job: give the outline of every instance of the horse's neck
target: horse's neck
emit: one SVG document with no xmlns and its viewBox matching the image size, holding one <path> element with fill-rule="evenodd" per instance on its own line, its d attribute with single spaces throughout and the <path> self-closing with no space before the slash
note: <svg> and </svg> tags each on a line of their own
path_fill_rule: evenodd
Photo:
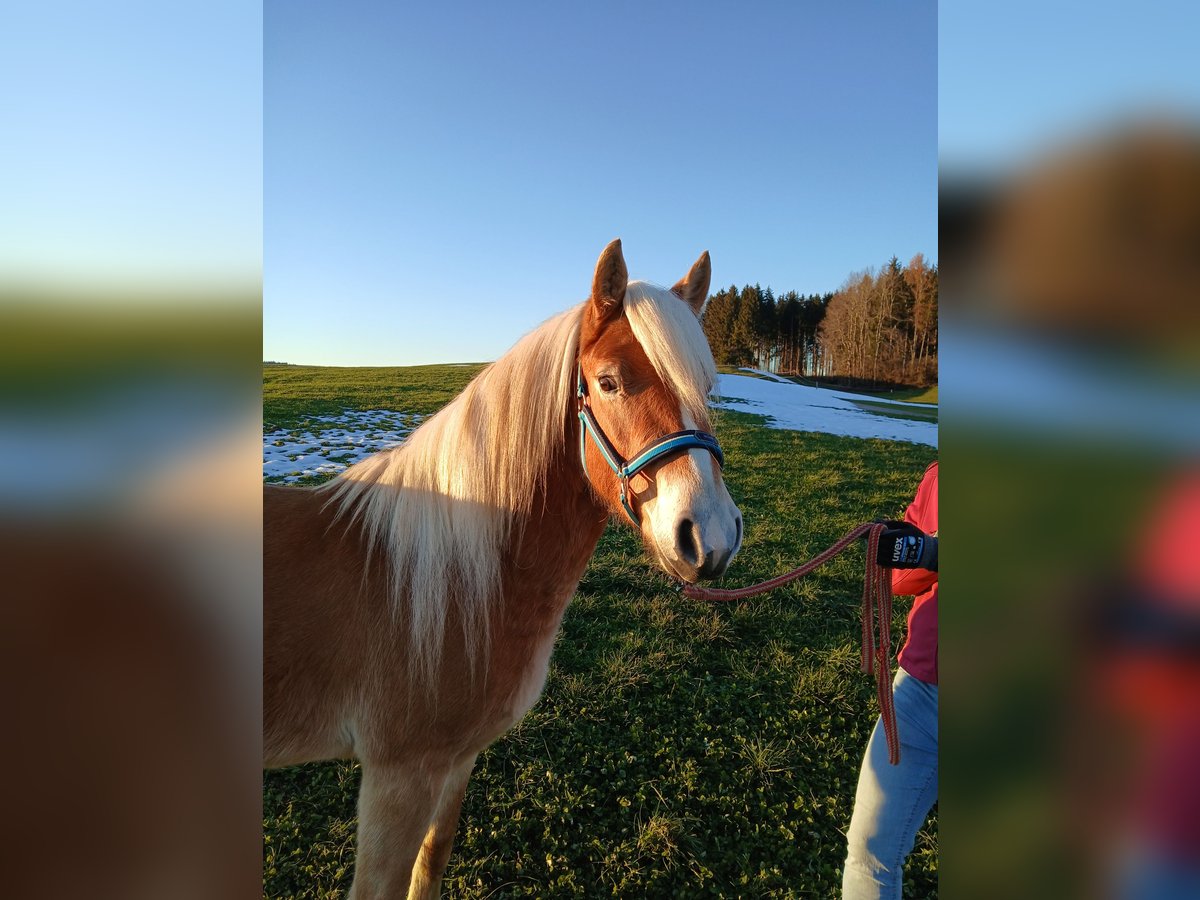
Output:
<svg viewBox="0 0 1200 900">
<path fill-rule="evenodd" d="M 607 521 L 608 513 L 596 499 L 587 482 L 579 459 L 577 421 L 571 416 L 565 446 L 559 449 L 550 464 L 546 480 L 532 500 L 528 517 L 513 533 L 505 564 L 505 619 L 523 631 L 525 626 L 535 629 L 543 627 L 552 619 L 555 627 L 590 559 Z"/>
</svg>

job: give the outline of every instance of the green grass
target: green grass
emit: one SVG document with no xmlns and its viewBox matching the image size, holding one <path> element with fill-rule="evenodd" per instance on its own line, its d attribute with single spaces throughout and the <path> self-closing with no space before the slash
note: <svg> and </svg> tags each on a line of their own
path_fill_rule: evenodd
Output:
<svg viewBox="0 0 1200 900">
<path fill-rule="evenodd" d="M 720 365 L 717 367 L 719 374 L 724 374 L 735 375 L 763 380 L 771 380 L 758 372 L 746 371 L 739 367 L 727 365 Z"/>
<path fill-rule="evenodd" d="M 850 400 L 854 405 L 870 413 L 887 417 L 908 420 L 938 422 L 938 409 L 936 405 L 930 406 L 904 406 L 867 400 Z"/>
<path fill-rule="evenodd" d="M 649 565 L 630 529 L 609 526 L 565 617 L 545 693 L 528 717 L 481 756 L 469 786 L 444 890 L 447 897 L 836 897 L 861 753 L 877 713 L 871 679 L 857 669 L 862 553 L 842 556 L 808 579 L 760 599 L 716 607 L 685 599 Z M 793 568 L 863 520 L 902 512 L 934 451 L 918 445 L 765 429 L 757 416 L 722 411 L 714 424 L 727 453 L 726 481 L 746 520 L 746 544 L 725 581 L 743 585 Z M 264 892 L 267 897 L 343 897 L 352 877 L 354 805 L 360 770 L 352 763 L 323 763 L 264 773 Z M 397 369 L 304 369 L 271 366 L 266 372 L 265 415 L 274 422 L 349 406 L 432 411 L 464 384 L 471 371 L 453 367 Z M 937 896 L 936 814 L 921 833 L 906 870 L 906 897 Z M 897 603 L 893 639 L 901 635 L 907 604 Z"/>
<path fill-rule="evenodd" d="M 938 386 L 934 385 L 927 388 L 909 388 L 886 392 L 877 395 L 879 398 L 937 405 L 938 403 Z"/>
<path fill-rule="evenodd" d="M 295 427 L 301 419 L 313 415 L 336 415 L 346 408 L 366 410 L 385 409 L 429 415 L 454 398 L 485 365 L 476 364 L 399 367 L 326 367 L 269 365 L 263 366 L 263 426 L 268 429 Z"/>
</svg>

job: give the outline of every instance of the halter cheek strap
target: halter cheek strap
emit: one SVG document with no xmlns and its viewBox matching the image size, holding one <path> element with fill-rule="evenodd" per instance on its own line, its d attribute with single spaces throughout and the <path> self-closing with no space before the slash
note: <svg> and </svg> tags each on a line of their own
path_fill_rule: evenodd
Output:
<svg viewBox="0 0 1200 900">
<path fill-rule="evenodd" d="M 619 480 L 621 503 L 632 522 L 640 527 L 640 518 L 630 503 L 629 480 L 648 466 L 659 460 L 695 449 L 701 449 L 711 453 L 723 469 L 724 454 L 715 436 L 707 432 L 696 430 L 686 430 L 672 433 L 653 441 L 636 452 L 630 460 L 626 461 L 614 447 L 597 422 L 587 402 L 587 388 L 580 366 L 577 370 L 577 405 L 580 424 L 580 457 L 586 476 L 587 472 L 586 441 L 589 435 L 602 456 Z"/>
</svg>

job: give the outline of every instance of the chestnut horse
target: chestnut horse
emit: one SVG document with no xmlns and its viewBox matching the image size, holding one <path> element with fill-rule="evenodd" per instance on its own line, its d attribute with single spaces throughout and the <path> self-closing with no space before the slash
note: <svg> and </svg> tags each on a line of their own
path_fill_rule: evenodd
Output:
<svg viewBox="0 0 1200 900">
<path fill-rule="evenodd" d="M 706 399 L 716 380 L 713 359 L 698 319 L 711 281 L 707 252 L 670 291 L 629 280 L 619 240 L 612 242 L 597 261 L 590 300 L 544 323 L 478 376 L 457 398 L 413 432 L 402 446 L 376 454 L 318 488 L 264 487 L 264 754 L 267 767 L 336 758 L 357 758 L 362 767 L 353 898 L 438 896 L 469 774 L 477 755 L 527 713 L 543 689 L 552 648 L 565 610 L 611 514 L 629 520 L 640 532 L 648 552 L 669 575 L 688 582 L 720 575 L 741 545 L 742 520 L 721 479 L 721 450 L 710 433 Z"/>
</svg>

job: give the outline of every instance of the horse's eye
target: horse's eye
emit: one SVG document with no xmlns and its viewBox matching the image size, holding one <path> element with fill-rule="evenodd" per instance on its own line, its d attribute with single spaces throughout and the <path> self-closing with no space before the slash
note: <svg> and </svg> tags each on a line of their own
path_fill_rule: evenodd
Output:
<svg viewBox="0 0 1200 900">
<path fill-rule="evenodd" d="M 601 390 L 606 393 L 612 393 L 617 391 L 617 385 L 615 380 L 611 376 L 603 375 L 598 378 L 598 384 Z"/>
</svg>

